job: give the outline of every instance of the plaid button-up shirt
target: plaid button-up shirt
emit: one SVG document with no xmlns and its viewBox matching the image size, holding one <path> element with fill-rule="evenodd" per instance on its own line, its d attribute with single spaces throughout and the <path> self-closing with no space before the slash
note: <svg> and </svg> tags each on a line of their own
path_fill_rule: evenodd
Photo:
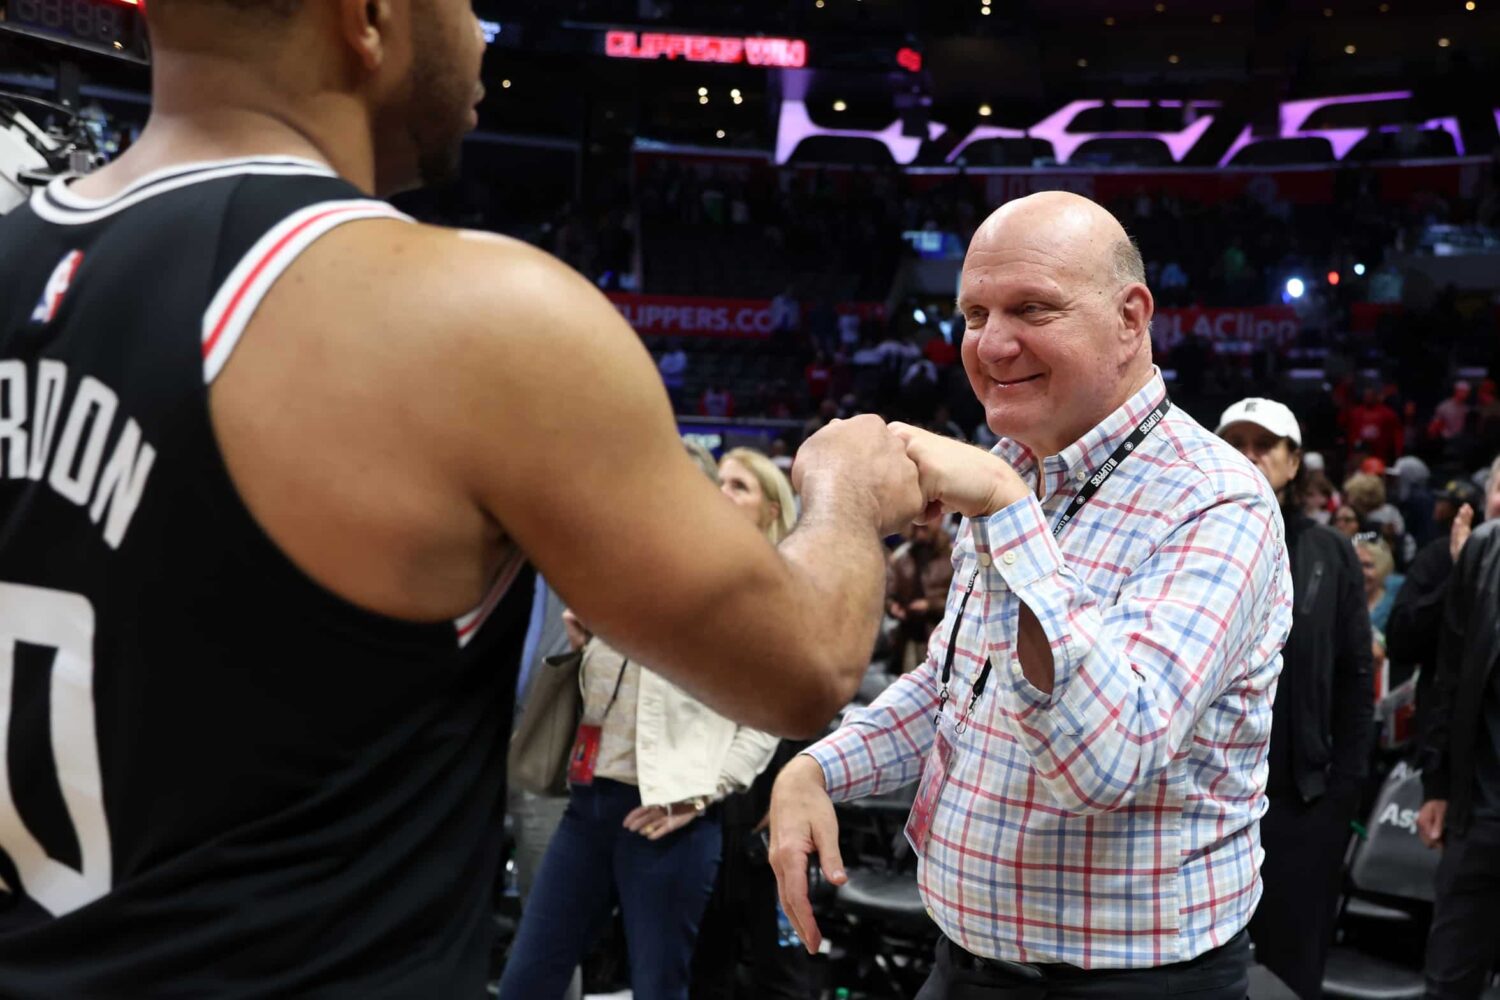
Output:
<svg viewBox="0 0 1500 1000">
<path fill-rule="evenodd" d="M 1291 618 L 1292 589 L 1279 506 L 1263 476 L 1244 458 L 1178 408 L 1173 408 L 1054 540 L 1051 528 L 1072 496 L 1165 396 L 1160 375 L 1072 446 L 1040 462 L 1020 445 L 1004 439 L 994 449 L 1039 493 L 962 528 L 945 620 L 933 635 L 926 660 L 811 750 L 836 801 L 882 792 L 916 780 L 933 744 L 943 658 L 964 589 L 977 567 L 979 577 L 959 628 L 945 727 L 965 711 L 986 656 L 994 670 L 957 743 L 919 872 L 922 894 L 936 923 L 953 941 L 974 954 L 1013 961 L 1066 963 L 1087 968 L 1151 967 L 1189 959 L 1225 942 L 1245 927 L 1260 898 L 1259 818 L 1264 814 L 1272 701 Z M 1022 601 L 1033 611 L 1050 643 L 1056 681 L 1050 696 L 1029 685 L 1014 651 Z"/>
</svg>

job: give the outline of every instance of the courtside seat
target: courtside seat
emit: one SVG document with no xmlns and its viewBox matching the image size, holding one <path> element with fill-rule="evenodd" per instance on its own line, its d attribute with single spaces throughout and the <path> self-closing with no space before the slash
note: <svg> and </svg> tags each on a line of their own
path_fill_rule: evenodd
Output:
<svg viewBox="0 0 1500 1000">
<path fill-rule="evenodd" d="M 1368 820 L 1366 838 L 1355 847 L 1348 873 L 1347 893 L 1338 924 L 1340 941 L 1330 952 L 1322 983 L 1325 996 L 1358 1000 L 1421 1000 L 1425 991 L 1419 951 L 1404 964 L 1393 961 L 1389 949 L 1393 929 L 1399 939 L 1425 939 L 1425 926 L 1402 926 L 1424 923 L 1433 897 L 1433 885 L 1439 854 L 1422 846 L 1416 833 L 1414 818 L 1423 801 L 1419 771 L 1399 762 L 1384 782 Z"/>
</svg>

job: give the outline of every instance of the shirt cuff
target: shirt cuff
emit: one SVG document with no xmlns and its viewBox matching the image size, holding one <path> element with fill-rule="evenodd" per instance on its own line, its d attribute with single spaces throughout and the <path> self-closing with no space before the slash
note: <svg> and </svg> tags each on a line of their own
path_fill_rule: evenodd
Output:
<svg viewBox="0 0 1500 1000">
<path fill-rule="evenodd" d="M 839 802 L 855 797 L 855 790 L 862 778 L 868 779 L 868 775 L 856 774 L 853 764 L 856 757 L 868 757 L 868 750 L 858 738 L 851 739 L 852 733 L 837 732 L 798 754 L 809 757 L 819 765 L 823 773 L 825 788 L 831 800 Z M 841 744 L 850 743 L 847 747 Z"/>
<path fill-rule="evenodd" d="M 981 567 L 991 568 L 1009 589 L 1016 591 L 1028 584 L 1053 573 L 1063 566 L 1062 555 L 1054 540 L 1045 514 L 1035 496 L 1030 494 L 988 517 L 971 521 L 971 528 Z"/>
</svg>

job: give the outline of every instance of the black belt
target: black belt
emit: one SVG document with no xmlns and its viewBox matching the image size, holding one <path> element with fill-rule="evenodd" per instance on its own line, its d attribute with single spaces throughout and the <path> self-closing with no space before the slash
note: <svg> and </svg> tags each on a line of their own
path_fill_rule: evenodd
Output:
<svg viewBox="0 0 1500 1000">
<path fill-rule="evenodd" d="M 1228 957 L 1233 952 L 1248 949 L 1248 931 L 1242 930 L 1226 943 L 1190 959 L 1167 966 L 1135 970 L 1115 968 L 1087 969 L 1064 963 L 1027 963 L 987 958 L 970 953 L 945 936 L 943 943 L 955 968 L 983 974 L 1002 984 L 1024 985 L 1063 982 L 1107 976 L 1116 976 L 1134 971 L 1145 973 L 1167 968 L 1185 971 Z"/>
</svg>

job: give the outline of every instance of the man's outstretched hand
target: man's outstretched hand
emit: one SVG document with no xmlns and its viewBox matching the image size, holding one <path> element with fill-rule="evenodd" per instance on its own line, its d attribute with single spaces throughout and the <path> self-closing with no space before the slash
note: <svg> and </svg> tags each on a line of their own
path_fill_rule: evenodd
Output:
<svg viewBox="0 0 1500 1000">
<path fill-rule="evenodd" d="M 770 817 L 770 859 L 777 881 L 783 911 L 810 954 L 818 953 L 823 938 L 814 917 L 808 889 L 808 862 L 811 855 L 817 854 L 825 877 L 831 884 L 840 885 L 847 881 L 838 846 L 838 824 L 832 802 L 825 789 L 822 769 L 811 757 L 798 756 L 784 766 L 773 787 Z"/>
</svg>

